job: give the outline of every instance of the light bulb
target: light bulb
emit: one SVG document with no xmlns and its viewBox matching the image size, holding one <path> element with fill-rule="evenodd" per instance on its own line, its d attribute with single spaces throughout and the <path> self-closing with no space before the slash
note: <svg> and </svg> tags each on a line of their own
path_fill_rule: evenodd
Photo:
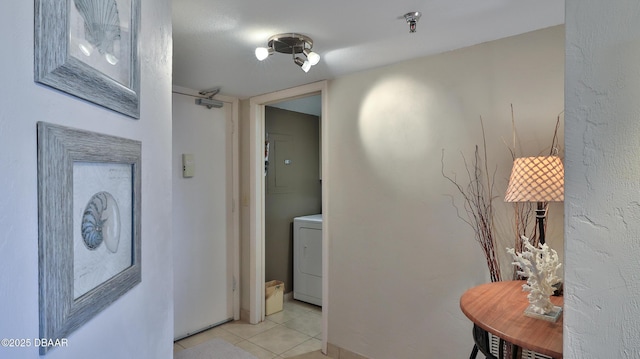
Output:
<svg viewBox="0 0 640 359">
<path fill-rule="evenodd" d="M 255 49 L 255 55 L 258 60 L 261 61 L 265 60 L 270 54 L 271 53 L 270 49 L 263 47 L 259 47 Z"/>
<path fill-rule="evenodd" d="M 305 73 L 308 72 L 311 67 L 311 65 L 309 61 L 308 60 L 304 60 L 304 62 L 300 57 L 296 57 L 295 56 L 294 61 L 297 65 L 301 67 L 301 68 Z"/>
<path fill-rule="evenodd" d="M 309 71 L 311 67 L 311 63 L 309 61 L 305 61 L 301 67 L 301 68 L 305 73 Z"/>
<path fill-rule="evenodd" d="M 305 49 L 304 52 L 305 56 L 306 54 L 307 59 L 312 66 L 317 64 L 320 60 L 320 55 L 308 49 Z"/>
</svg>

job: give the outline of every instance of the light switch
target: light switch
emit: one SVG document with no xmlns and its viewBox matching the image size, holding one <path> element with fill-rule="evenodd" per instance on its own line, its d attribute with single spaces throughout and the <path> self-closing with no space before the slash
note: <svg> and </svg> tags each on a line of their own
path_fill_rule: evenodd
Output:
<svg viewBox="0 0 640 359">
<path fill-rule="evenodd" d="M 183 176 L 185 178 L 190 178 L 194 176 L 195 170 L 195 166 L 194 155 L 192 154 L 182 154 Z"/>
</svg>

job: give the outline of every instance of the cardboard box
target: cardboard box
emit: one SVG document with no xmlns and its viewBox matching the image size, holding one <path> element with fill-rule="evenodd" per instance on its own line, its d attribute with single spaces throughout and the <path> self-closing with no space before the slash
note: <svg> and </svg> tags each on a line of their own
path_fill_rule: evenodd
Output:
<svg viewBox="0 0 640 359">
<path fill-rule="evenodd" d="M 272 280 L 265 283 L 265 315 L 269 315 L 283 310 L 284 286 L 284 282 L 276 280 Z"/>
</svg>

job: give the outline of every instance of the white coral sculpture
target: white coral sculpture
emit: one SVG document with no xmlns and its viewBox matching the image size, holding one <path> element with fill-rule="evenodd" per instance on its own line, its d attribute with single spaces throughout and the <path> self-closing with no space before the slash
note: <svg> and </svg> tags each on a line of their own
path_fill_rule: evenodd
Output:
<svg viewBox="0 0 640 359">
<path fill-rule="evenodd" d="M 560 282 L 561 280 L 556 273 L 561 266 L 556 251 L 548 247 L 546 243 L 537 248 L 532 245 L 527 237 L 522 236 L 523 243 L 525 250 L 521 253 L 516 253 L 514 248 L 507 248 L 507 252 L 513 256 L 514 260 L 513 264 L 519 266 L 521 269 L 518 274 L 527 278 L 527 284 L 523 284 L 523 291 L 529 291 L 528 299 L 530 303 L 530 307 L 535 313 L 542 314 L 547 314 L 554 310 L 554 306 L 549 299 L 555 290 L 554 285 Z"/>
</svg>

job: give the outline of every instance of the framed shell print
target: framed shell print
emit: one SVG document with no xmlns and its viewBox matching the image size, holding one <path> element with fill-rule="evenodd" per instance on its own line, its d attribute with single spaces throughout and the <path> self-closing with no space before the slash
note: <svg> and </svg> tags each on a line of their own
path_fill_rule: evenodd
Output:
<svg viewBox="0 0 640 359">
<path fill-rule="evenodd" d="M 35 81 L 134 118 L 139 118 L 140 67 L 138 57 L 138 40 L 140 9 L 140 0 L 35 0 Z"/>
<path fill-rule="evenodd" d="M 140 237 L 141 185 L 141 142 L 40 122 L 37 124 L 38 138 L 38 214 L 40 337 L 55 340 L 62 340 L 135 286 L 141 281 L 141 241 Z M 51 348 L 44 346 L 39 348 L 42 355 Z"/>
</svg>

